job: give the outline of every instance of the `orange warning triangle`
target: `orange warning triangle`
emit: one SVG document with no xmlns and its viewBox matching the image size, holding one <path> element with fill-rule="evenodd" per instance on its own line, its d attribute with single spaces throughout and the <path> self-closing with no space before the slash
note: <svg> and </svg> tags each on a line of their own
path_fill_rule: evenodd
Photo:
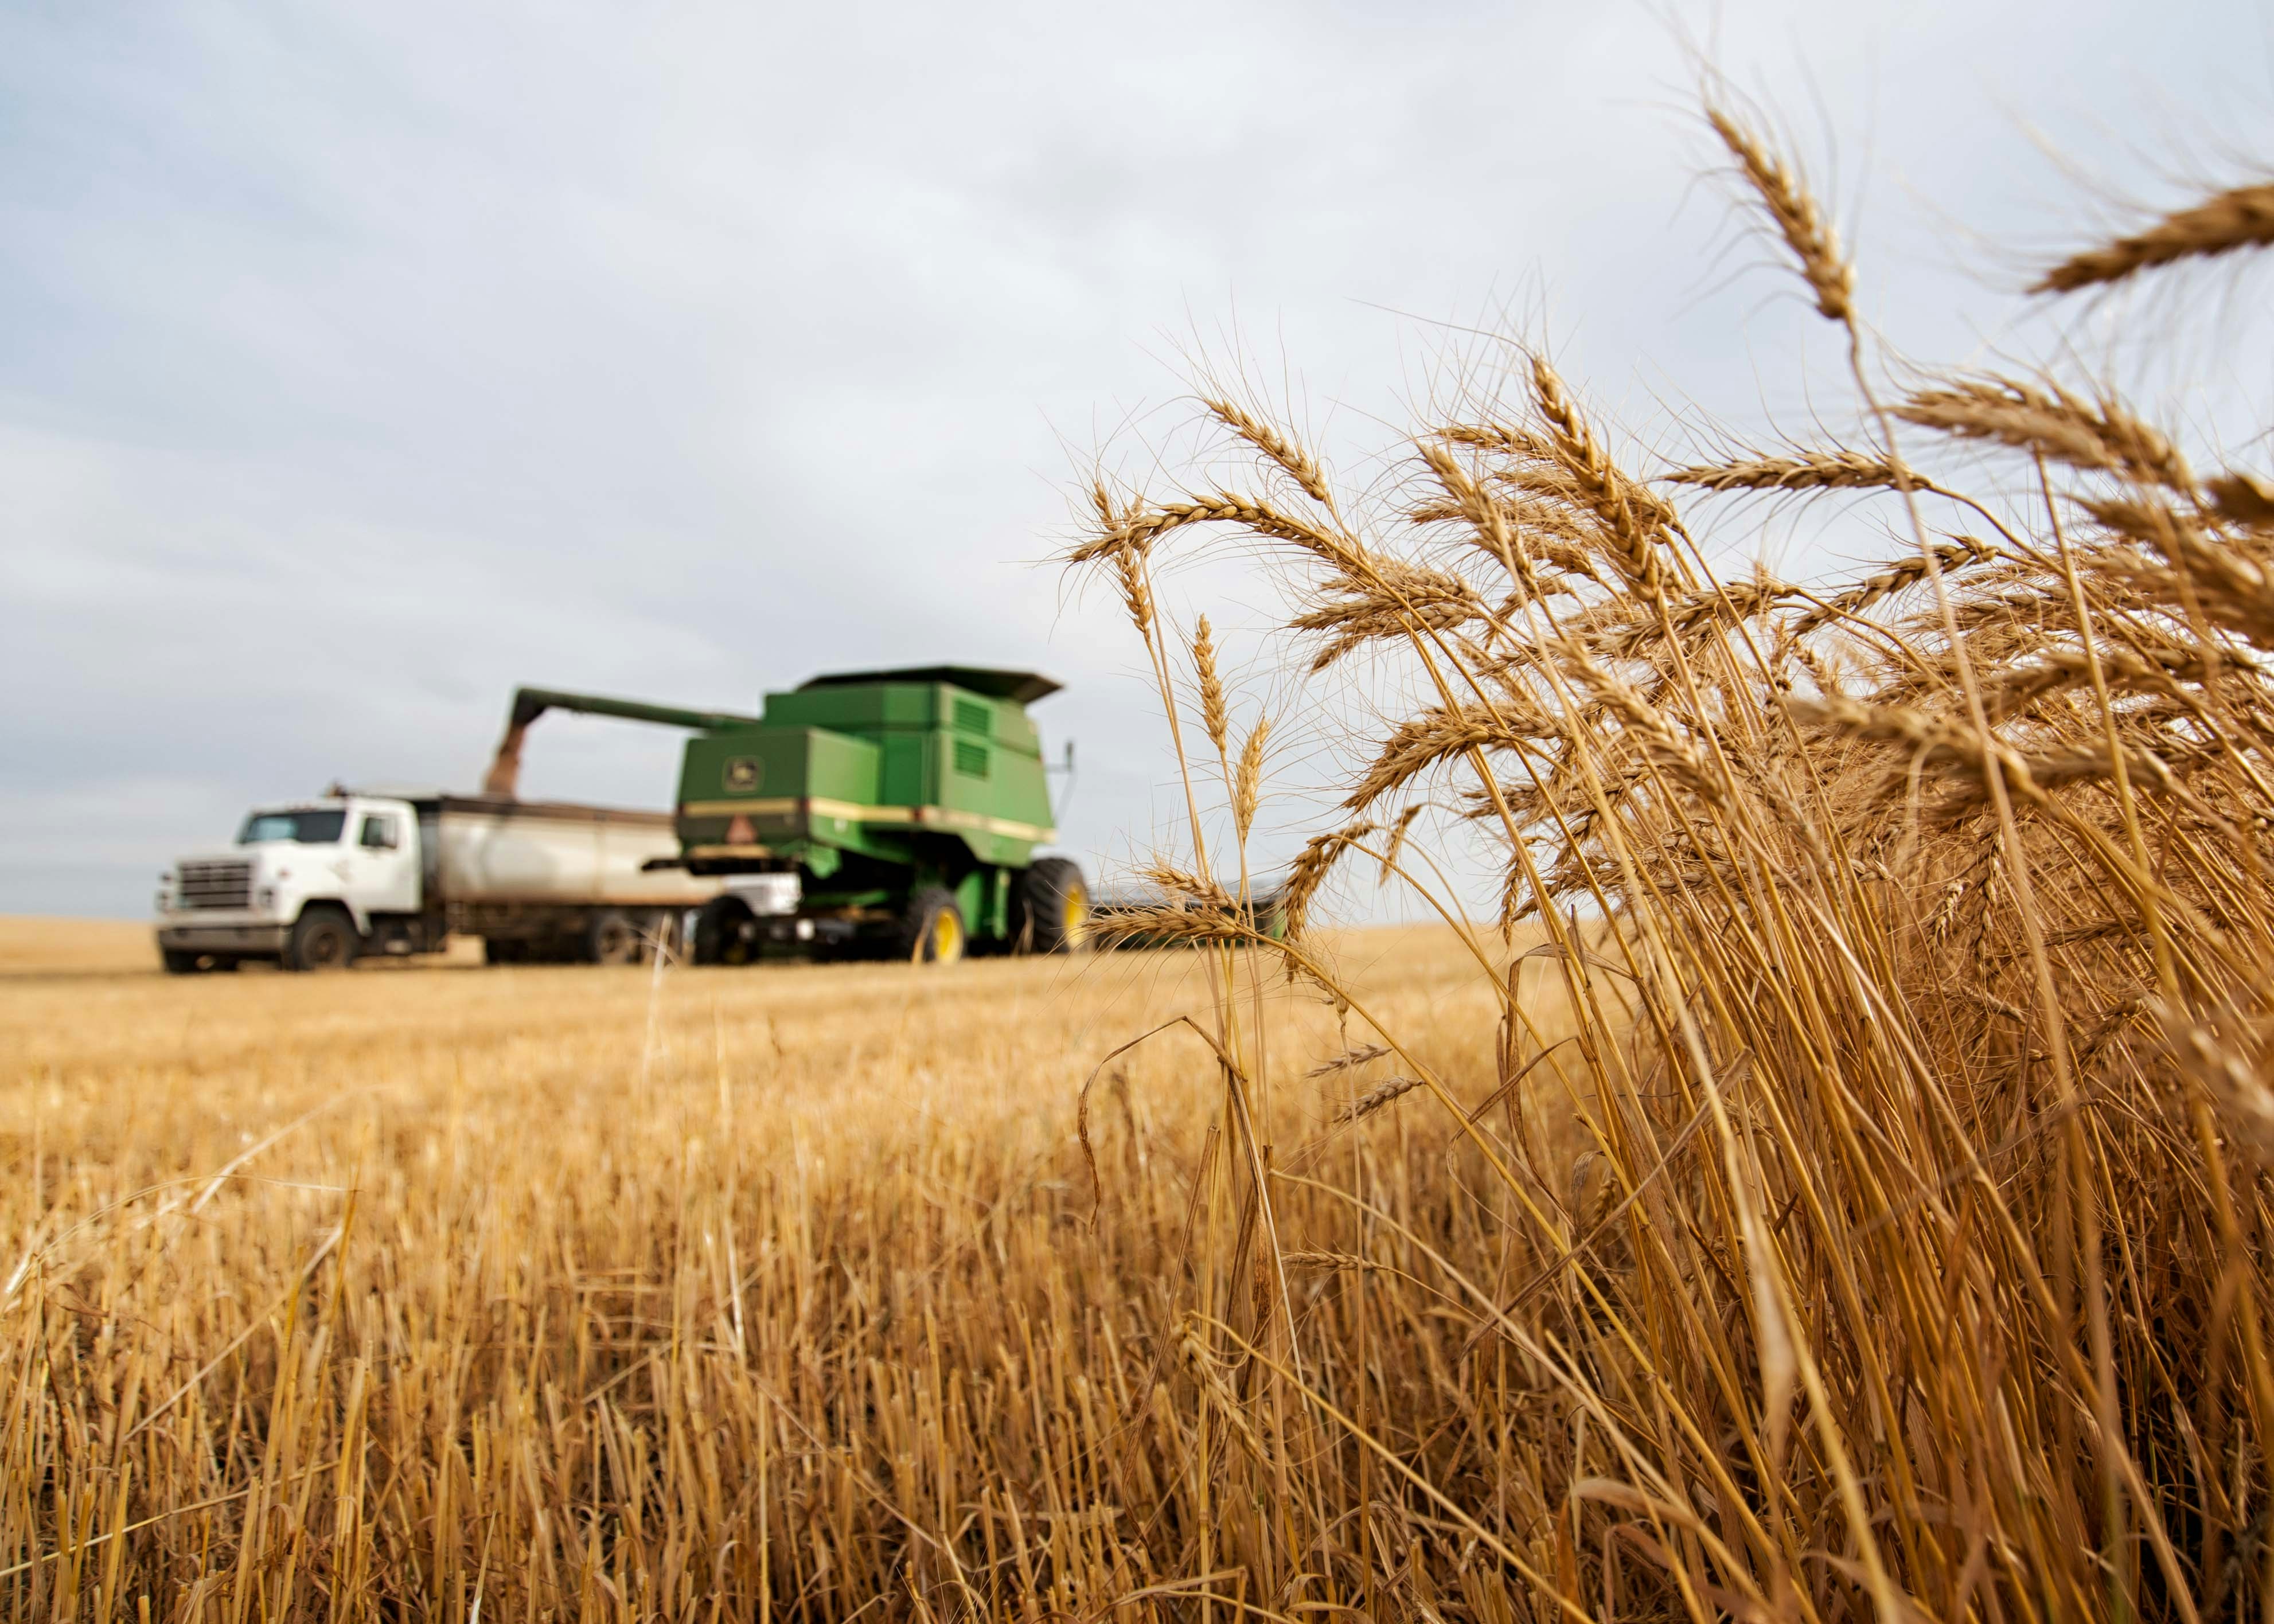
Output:
<svg viewBox="0 0 2274 1624">
<path fill-rule="evenodd" d="M 729 845 L 749 845 L 757 843 L 754 830 L 747 816 L 737 815 L 731 821 L 726 832 L 726 843 Z"/>
</svg>

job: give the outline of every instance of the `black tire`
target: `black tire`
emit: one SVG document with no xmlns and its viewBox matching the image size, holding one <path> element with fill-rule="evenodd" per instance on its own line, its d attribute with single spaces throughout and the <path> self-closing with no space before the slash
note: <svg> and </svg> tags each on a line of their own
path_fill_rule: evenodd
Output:
<svg viewBox="0 0 2274 1624">
<path fill-rule="evenodd" d="M 308 973 L 348 969 L 355 960 L 359 944 L 351 921 L 344 910 L 334 906 L 316 906 L 305 910 L 292 928 L 283 956 L 283 967 L 292 971 Z"/>
<path fill-rule="evenodd" d="M 965 958 L 969 942 L 968 927 L 951 891 L 930 885 L 913 891 L 904 913 L 897 943 L 900 958 L 913 963 L 952 963 Z"/>
<path fill-rule="evenodd" d="M 164 971 L 167 974 L 178 975 L 195 974 L 202 970 L 201 955 L 196 952 L 184 950 L 162 949 L 162 959 Z"/>
<path fill-rule="evenodd" d="M 632 916 L 618 910 L 606 910 L 594 914 L 587 927 L 583 958 L 596 965 L 616 966 L 637 964 L 645 957 L 646 946 L 640 924 Z"/>
<path fill-rule="evenodd" d="M 1014 938 L 1023 941 L 1028 951 L 1038 953 L 1068 953 L 1086 951 L 1089 941 L 1090 902 L 1086 881 L 1077 863 L 1063 858 L 1043 858 L 1019 875 L 1016 888 L 1017 914 L 1013 928 Z"/>
<path fill-rule="evenodd" d="M 721 897 L 705 904 L 698 913 L 694 929 L 692 959 L 697 965 L 748 965 L 757 955 L 748 928 L 753 918 L 747 906 L 735 898 Z"/>
<path fill-rule="evenodd" d="M 483 949 L 485 963 L 493 966 L 517 965 L 527 962 L 529 956 L 529 944 L 524 939 L 485 937 Z"/>
</svg>

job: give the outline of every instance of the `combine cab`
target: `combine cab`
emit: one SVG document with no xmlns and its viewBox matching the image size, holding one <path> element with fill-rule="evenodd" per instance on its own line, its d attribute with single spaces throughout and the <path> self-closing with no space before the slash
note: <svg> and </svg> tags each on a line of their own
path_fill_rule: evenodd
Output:
<svg viewBox="0 0 2274 1624">
<path fill-rule="evenodd" d="M 1079 867 L 1035 852 L 1056 838 L 1039 736 L 1025 707 L 1058 690 L 1057 682 L 1032 673 L 962 666 L 932 666 L 819 676 L 794 691 L 770 695 L 758 718 L 523 689 L 491 776 L 493 793 L 511 793 L 523 732 L 546 709 L 566 709 L 691 727 L 675 809 L 681 865 L 696 876 L 724 876 L 727 890 L 698 915 L 694 951 L 699 962 L 746 963 L 771 947 L 805 944 L 820 953 L 945 962 L 975 952 L 1077 951 L 1086 941 L 1090 898 Z"/>
</svg>

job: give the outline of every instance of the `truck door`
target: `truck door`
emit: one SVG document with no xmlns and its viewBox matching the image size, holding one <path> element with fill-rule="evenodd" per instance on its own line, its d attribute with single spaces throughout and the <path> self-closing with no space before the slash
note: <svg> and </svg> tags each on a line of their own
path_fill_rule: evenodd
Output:
<svg viewBox="0 0 2274 1624">
<path fill-rule="evenodd" d="M 402 811 L 366 809 L 359 814 L 356 841 L 357 891 L 363 907 L 368 914 L 405 914 L 417 913 L 419 904 L 419 866 L 418 851 Z"/>
</svg>

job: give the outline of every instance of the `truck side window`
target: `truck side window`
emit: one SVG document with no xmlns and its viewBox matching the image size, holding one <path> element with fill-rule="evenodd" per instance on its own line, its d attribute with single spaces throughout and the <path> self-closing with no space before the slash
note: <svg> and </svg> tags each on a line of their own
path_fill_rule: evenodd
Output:
<svg viewBox="0 0 2274 1624">
<path fill-rule="evenodd" d="M 365 816 L 362 824 L 359 843 L 365 849 L 395 850 L 398 845 L 393 817 L 375 814 Z"/>
</svg>

